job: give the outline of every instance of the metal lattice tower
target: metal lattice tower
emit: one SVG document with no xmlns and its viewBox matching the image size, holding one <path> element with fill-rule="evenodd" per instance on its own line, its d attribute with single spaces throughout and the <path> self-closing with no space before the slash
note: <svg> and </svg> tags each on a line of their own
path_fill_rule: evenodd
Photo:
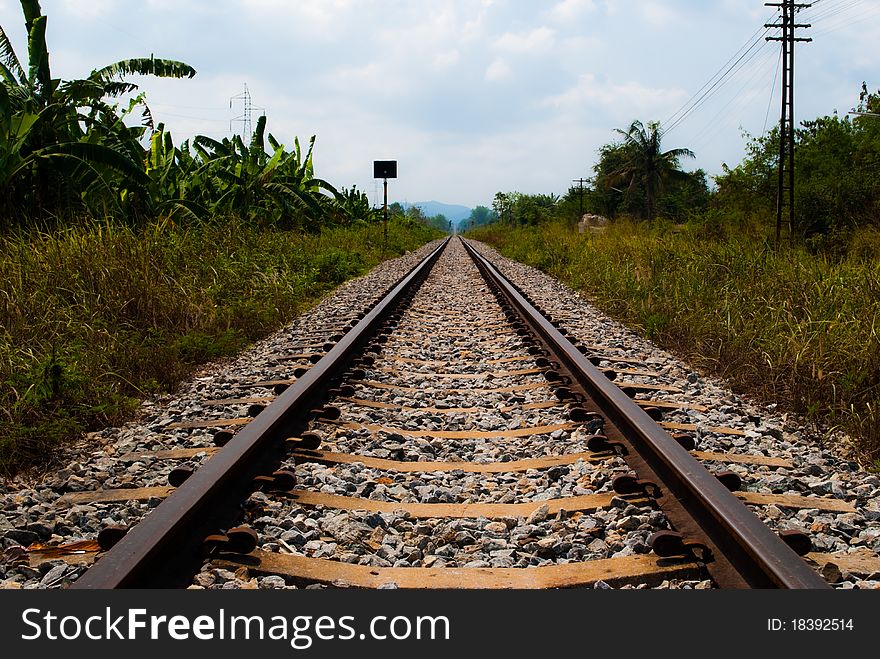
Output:
<svg viewBox="0 0 880 659">
<path fill-rule="evenodd" d="M 255 108 L 252 102 L 252 98 L 246 83 L 245 82 L 243 92 L 230 98 L 230 108 L 232 108 L 236 102 L 240 101 L 243 105 L 243 110 L 241 114 L 230 121 L 230 132 L 232 132 L 232 123 L 241 121 L 243 130 L 242 135 L 245 140 L 249 140 L 253 134 L 252 114 L 255 109 L 264 112 L 264 108 Z"/>
<path fill-rule="evenodd" d="M 765 3 L 766 6 L 780 7 L 781 23 L 765 24 L 766 28 L 781 28 L 782 32 L 781 36 L 767 37 L 767 41 L 780 41 L 782 45 L 782 88 L 778 177 L 776 229 L 776 242 L 780 241 L 782 230 L 782 221 L 787 206 L 787 219 L 789 237 L 794 224 L 795 208 L 794 175 L 795 130 L 794 111 L 794 85 L 795 43 L 813 41 L 809 38 L 798 38 L 795 31 L 800 28 L 810 28 L 810 24 L 797 24 L 795 17 L 797 12 L 813 5 L 797 3 L 793 0 L 784 0 L 778 3 Z"/>
</svg>

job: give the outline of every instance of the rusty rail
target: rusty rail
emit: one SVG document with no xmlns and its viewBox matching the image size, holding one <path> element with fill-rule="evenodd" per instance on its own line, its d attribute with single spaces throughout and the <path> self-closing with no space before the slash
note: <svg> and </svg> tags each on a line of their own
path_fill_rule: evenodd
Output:
<svg viewBox="0 0 880 659">
<path fill-rule="evenodd" d="M 707 470 L 618 387 L 614 384 L 574 345 L 512 284 L 485 258 L 463 239 L 466 248 L 489 283 L 496 288 L 525 321 L 534 335 L 564 367 L 604 417 L 613 423 L 615 429 L 606 428 L 606 436 L 625 445 L 625 458 L 643 486 L 657 494 L 658 502 L 677 531 L 682 534 L 681 551 L 691 551 L 704 560 L 708 571 L 719 586 L 731 588 L 764 588 L 819 589 L 830 587 L 800 556 L 727 489 L 721 481 Z"/>
<path fill-rule="evenodd" d="M 332 383 L 361 351 L 401 300 L 423 280 L 448 242 L 448 238 L 403 278 L 309 370 L 249 423 L 154 510 L 135 526 L 70 587 L 76 589 L 88 589 L 185 587 L 204 560 L 203 540 L 207 537 L 229 529 L 239 512 L 241 504 L 253 489 L 254 479 L 272 471 L 285 453 L 284 440 L 293 435 L 308 422 L 310 411 Z"/>
</svg>

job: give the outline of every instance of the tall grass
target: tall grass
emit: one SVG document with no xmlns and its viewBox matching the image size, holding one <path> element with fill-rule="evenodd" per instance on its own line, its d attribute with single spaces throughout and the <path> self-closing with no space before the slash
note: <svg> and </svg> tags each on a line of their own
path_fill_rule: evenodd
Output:
<svg viewBox="0 0 880 659">
<path fill-rule="evenodd" d="M 854 237 L 848 254 L 831 258 L 794 245 L 777 248 L 758 234 L 711 236 L 701 227 L 650 226 L 619 222 L 600 235 L 581 235 L 562 224 L 526 229 L 487 228 L 473 236 L 493 244 L 509 257 L 536 266 L 586 294 L 601 309 L 708 372 L 727 378 L 737 390 L 767 401 L 776 401 L 822 426 L 837 425 L 851 432 L 862 460 L 876 463 L 880 457 L 880 234 L 867 230 Z"/>
<path fill-rule="evenodd" d="M 387 249 L 383 249 L 382 226 L 332 228 L 315 235 L 263 230 L 235 220 L 206 226 L 180 227 L 161 222 L 138 231 L 117 226 L 87 225 L 49 233 L 28 232 L 0 235 L 0 474 L 9 475 L 23 467 L 47 462 L 60 442 L 129 417 L 143 396 L 172 390 L 199 363 L 233 353 L 275 329 L 341 282 L 363 273 L 384 259 L 416 248 L 437 235 L 420 226 L 390 223 Z"/>
</svg>

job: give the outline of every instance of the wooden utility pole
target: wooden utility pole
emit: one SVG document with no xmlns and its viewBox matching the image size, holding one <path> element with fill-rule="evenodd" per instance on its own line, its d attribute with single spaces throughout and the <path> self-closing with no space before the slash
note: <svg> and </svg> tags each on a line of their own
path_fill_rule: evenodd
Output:
<svg viewBox="0 0 880 659">
<path fill-rule="evenodd" d="M 579 214 L 578 221 L 580 221 L 583 216 L 584 212 L 583 205 L 583 199 L 584 185 L 587 181 L 587 179 L 579 178 L 572 181 L 579 184 Z"/>
<path fill-rule="evenodd" d="M 765 3 L 766 6 L 779 7 L 781 14 L 781 23 L 764 25 L 769 28 L 782 28 L 781 36 L 767 37 L 767 41 L 780 41 L 782 45 L 782 90 L 777 198 L 776 231 L 776 243 L 780 243 L 784 210 L 787 202 L 788 217 L 787 221 L 789 237 L 791 234 L 795 216 L 794 168 L 795 136 L 794 105 L 794 86 L 795 42 L 811 42 L 811 38 L 800 38 L 795 35 L 798 28 L 810 28 L 810 24 L 799 24 L 795 22 L 795 14 L 802 9 L 811 7 L 811 4 L 800 4 L 792 0 L 784 0 L 778 3 Z"/>
</svg>

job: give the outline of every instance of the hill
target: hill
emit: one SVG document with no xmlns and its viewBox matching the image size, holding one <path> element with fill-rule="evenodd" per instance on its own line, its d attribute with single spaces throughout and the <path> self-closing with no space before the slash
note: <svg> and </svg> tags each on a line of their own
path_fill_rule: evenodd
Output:
<svg viewBox="0 0 880 659">
<path fill-rule="evenodd" d="M 420 207 L 426 216 L 431 217 L 441 214 L 451 221 L 456 224 L 462 220 L 466 219 L 470 216 L 472 209 L 467 206 L 447 204 L 435 201 L 428 201 L 424 202 L 416 202 L 409 204 L 403 204 L 405 208 L 412 206 L 416 206 Z"/>
</svg>

